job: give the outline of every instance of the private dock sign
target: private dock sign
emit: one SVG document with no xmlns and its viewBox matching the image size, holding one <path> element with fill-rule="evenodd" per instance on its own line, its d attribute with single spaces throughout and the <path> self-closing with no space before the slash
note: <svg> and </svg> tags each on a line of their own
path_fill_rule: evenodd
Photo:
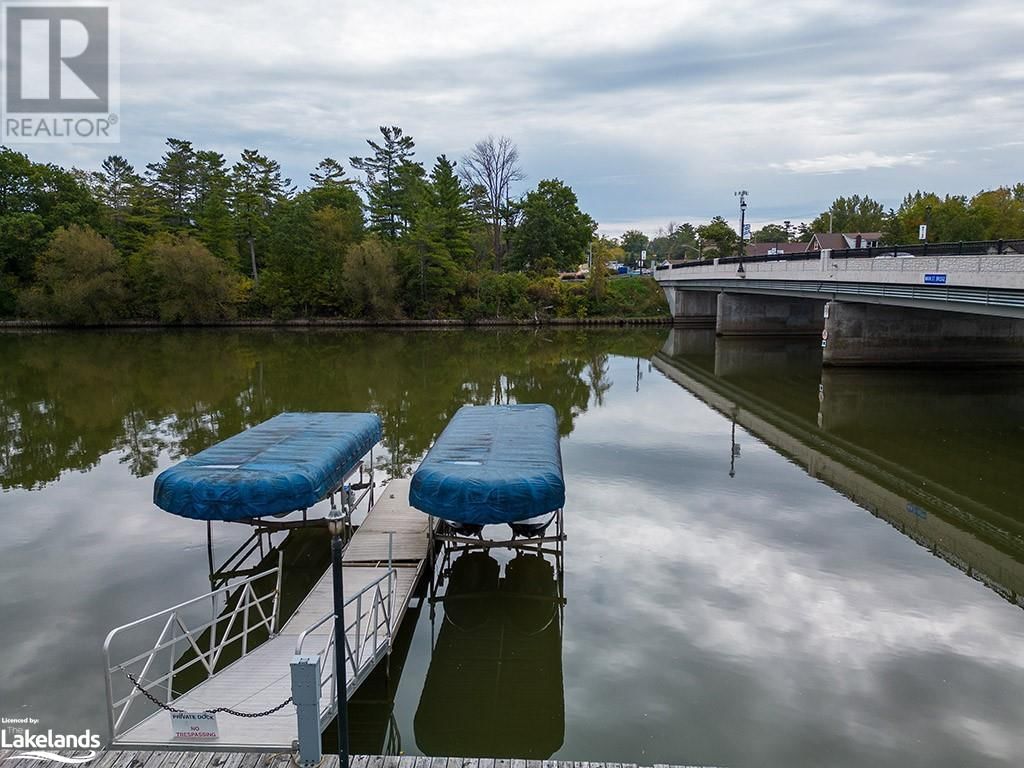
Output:
<svg viewBox="0 0 1024 768">
<path fill-rule="evenodd" d="M 170 712 L 174 739 L 196 741 L 215 740 L 219 738 L 219 732 L 216 714 L 209 712 L 187 712 L 175 710 Z"/>
<path fill-rule="evenodd" d="M 924 274 L 924 284 L 935 284 L 944 285 L 947 281 L 947 274 Z"/>
</svg>

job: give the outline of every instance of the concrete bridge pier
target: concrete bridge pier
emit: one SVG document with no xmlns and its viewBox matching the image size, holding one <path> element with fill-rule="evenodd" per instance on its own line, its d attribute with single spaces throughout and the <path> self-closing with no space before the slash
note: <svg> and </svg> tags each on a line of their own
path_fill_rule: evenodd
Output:
<svg viewBox="0 0 1024 768">
<path fill-rule="evenodd" d="M 1024 319 L 841 301 L 827 303 L 824 333 L 823 364 L 835 366 L 996 365 L 1024 363 Z"/>
<path fill-rule="evenodd" d="M 720 336 L 763 336 L 820 335 L 824 327 L 824 300 L 743 293 L 724 293 L 718 294 L 716 333 Z"/>
<path fill-rule="evenodd" d="M 715 325 L 717 309 L 717 291 L 709 291 L 687 290 L 670 287 L 664 287 L 666 298 L 676 325 L 698 327 L 711 327 Z"/>
</svg>

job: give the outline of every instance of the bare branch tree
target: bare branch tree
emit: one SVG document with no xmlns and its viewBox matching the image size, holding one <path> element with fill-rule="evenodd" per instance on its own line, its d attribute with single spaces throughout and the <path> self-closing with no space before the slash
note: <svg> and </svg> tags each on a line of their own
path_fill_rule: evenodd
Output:
<svg viewBox="0 0 1024 768">
<path fill-rule="evenodd" d="M 526 178 L 520 168 L 518 149 L 509 137 L 502 136 L 496 142 L 493 136 L 488 137 L 476 143 L 470 153 L 463 158 L 459 174 L 469 187 L 481 190 L 485 200 L 485 210 L 491 229 L 496 271 L 501 269 L 504 250 L 502 235 L 503 220 L 509 205 L 511 185 Z"/>
</svg>

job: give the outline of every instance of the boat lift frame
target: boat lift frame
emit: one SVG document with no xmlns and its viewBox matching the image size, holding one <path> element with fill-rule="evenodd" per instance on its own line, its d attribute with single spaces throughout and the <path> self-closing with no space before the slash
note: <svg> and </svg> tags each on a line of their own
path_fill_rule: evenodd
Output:
<svg viewBox="0 0 1024 768">
<path fill-rule="evenodd" d="M 437 543 L 453 551 L 467 551 L 475 549 L 489 550 L 498 548 L 529 551 L 553 555 L 560 559 L 564 553 L 564 543 L 567 538 L 564 527 L 563 508 L 554 511 L 553 519 L 548 524 L 548 528 L 552 523 L 556 526 L 554 534 L 545 533 L 539 536 L 518 535 L 514 533 L 510 539 L 492 539 L 483 537 L 483 530 L 475 537 L 453 531 L 444 519 L 438 518 L 440 524 L 437 532 L 434 525 L 429 527 L 431 539 L 431 554 L 435 551 Z M 546 546 L 554 544 L 554 549 Z"/>
<path fill-rule="evenodd" d="M 254 574 L 260 565 L 248 566 L 248 561 L 258 552 L 260 561 L 274 549 L 273 534 L 298 528 L 315 527 L 327 527 L 326 517 L 310 518 L 307 509 L 301 509 L 301 520 L 270 520 L 263 518 L 252 518 L 224 522 L 247 525 L 254 530 L 218 567 L 214 563 L 213 520 L 206 521 L 207 551 L 211 588 L 215 589 L 237 578 L 245 578 Z M 373 508 L 375 491 L 373 448 L 368 453 L 368 468 L 366 458 L 360 460 L 322 500 L 330 499 L 332 509 L 336 508 L 335 496 L 348 490 L 348 497 L 342 499 L 342 510 L 346 525 L 346 540 L 351 537 L 353 530 L 351 519 L 352 512 L 368 497 L 367 509 Z M 350 482 L 358 471 L 358 482 Z"/>
</svg>

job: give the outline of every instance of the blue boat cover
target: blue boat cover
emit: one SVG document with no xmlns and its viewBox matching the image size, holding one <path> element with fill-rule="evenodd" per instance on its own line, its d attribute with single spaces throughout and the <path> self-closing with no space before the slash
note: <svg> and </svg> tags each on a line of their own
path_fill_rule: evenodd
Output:
<svg viewBox="0 0 1024 768">
<path fill-rule="evenodd" d="M 543 404 L 497 406 L 463 406 L 452 419 L 413 475 L 410 490 L 410 504 L 415 508 L 449 521 L 481 525 L 514 522 L 551 512 L 564 506 L 565 495 L 556 414 L 551 406 Z"/>
<path fill-rule="evenodd" d="M 341 483 L 344 477 L 382 437 L 381 419 L 376 415 L 367 413 L 283 413 L 217 444 L 162 472 L 155 481 L 154 501 L 158 507 L 177 515 L 200 520 L 242 520 L 306 509 L 324 498 Z"/>
</svg>

